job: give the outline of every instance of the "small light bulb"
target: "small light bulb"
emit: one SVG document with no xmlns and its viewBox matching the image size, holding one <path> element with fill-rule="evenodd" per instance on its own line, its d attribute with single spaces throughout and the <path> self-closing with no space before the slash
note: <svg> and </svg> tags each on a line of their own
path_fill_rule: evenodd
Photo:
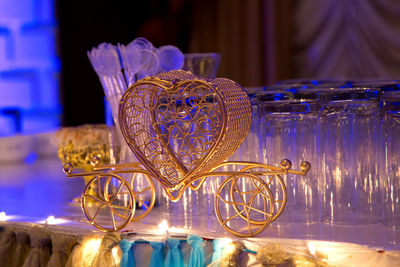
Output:
<svg viewBox="0 0 400 267">
<path fill-rule="evenodd" d="M 308 249 L 311 255 L 315 256 L 316 252 L 315 244 L 310 242 L 306 245 L 308 245 Z"/>
<path fill-rule="evenodd" d="M 158 226 L 159 230 L 159 234 L 163 235 L 167 235 L 168 234 L 168 230 L 169 230 L 167 221 L 164 219 Z"/>
<path fill-rule="evenodd" d="M 7 216 L 5 212 L 0 212 L 0 221 L 6 221 L 7 220 Z"/>
<path fill-rule="evenodd" d="M 229 243 L 225 245 L 224 248 L 224 253 L 228 254 L 232 254 L 236 249 L 236 247 L 234 243 Z"/>
<path fill-rule="evenodd" d="M 49 216 L 46 221 L 46 224 L 55 224 L 56 222 L 56 220 L 54 216 Z"/>
<path fill-rule="evenodd" d="M 93 237 L 91 238 L 85 239 L 83 240 L 81 245 L 82 249 L 81 248 L 82 258 L 83 262 L 85 266 L 90 266 L 92 263 L 94 259 L 97 254 L 102 241 L 102 237 Z"/>
<path fill-rule="evenodd" d="M 111 251 L 112 252 L 112 256 L 116 265 L 119 266 L 120 264 L 122 255 L 121 250 L 118 245 L 116 246 L 114 246 Z"/>
</svg>

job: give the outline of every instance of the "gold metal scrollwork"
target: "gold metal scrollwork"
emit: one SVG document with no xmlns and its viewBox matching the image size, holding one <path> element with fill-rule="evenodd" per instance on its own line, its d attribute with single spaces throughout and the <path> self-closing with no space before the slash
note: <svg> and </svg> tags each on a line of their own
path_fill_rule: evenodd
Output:
<svg viewBox="0 0 400 267">
<path fill-rule="evenodd" d="M 290 160 L 281 161 L 281 167 L 252 162 L 229 162 L 225 161 L 242 143 L 250 128 L 252 112 L 250 102 L 247 94 L 241 86 L 230 80 L 221 78 L 210 80 L 197 77 L 187 71 L 172 71 L 140 80 L 130 87 L 125 93 L 120 102 L 119 118 L 120 128 L 127 144 L 140 162 L 140 166 L 134 163 L 100 166 L 90 173 L 72 173 L 71 165 L 65 168 L 67 175 L 71 177 L 92 175 L 96 177 L 90 182 L 99 188 L 95 196 L 90 195 L 87 185 L 82 196 L 83 209 L 88 220 L 97 228 L 107 231 L 121 230 L 129 222 L 145 217 L 154 205 L 155 193 L 154 180 L 160 182 L 171 201 L 178 201 L 188 187 L 192 190 L 198 190 L 207 178 L 226 177 L 215 196 L 215 210 L 217 218 L 224 229 L 238 236 L 245 237 L 257 235 L 283 212 L 286 204 L 286 186 L 281 176 L 290 173 L 301 175 L 306 175 L 311 165 L 305 161 L 300 167 L 300 171 L 292 170 Z M 150 185 L 143 189 L 138 190 L 119 175 L 125 173 L 144 175 Z M 151 195 L 151 203 L 146 205 L 146 212 L 140 216 L 134 216 L 136 203 L 141 201 L 138 195 L 146 192 Z M 101 213 L 105 213 L 111 218 L 106 225 L 97 217 Z M 237 171 L 219 171 L 223 166 L 232 166 Z M 112 184 L 116 185 L 114 189 L 109 188 Z M 97 207 L 92 210 L 95 201 Z"/>
</svg>

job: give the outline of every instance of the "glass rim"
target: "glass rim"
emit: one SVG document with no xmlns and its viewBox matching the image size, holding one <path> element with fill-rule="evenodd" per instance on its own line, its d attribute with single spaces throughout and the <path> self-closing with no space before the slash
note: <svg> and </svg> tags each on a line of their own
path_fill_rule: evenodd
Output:
<svg viewBox="0 0 400 267">
<path fill-rule="evenodd" d="M 322 103 L 326 102 L 350 100 L 370 100 L 379 101 L 382 97 L 382 91 L 378 88 L 343 88 L 336 90 L 326 90 L 317 92 L 317 102 L 322 102 Z"/>
<path fill-rule="evenodd" d="M 220 58 L 221 56 L 221 54 L 216 52 L 209 52 L 205 53 L 184 53 L 184 58 L 194 58 L 198 57 L 207 58 Z"/>
<path fill-rule="evenodd" d="M 317 102 L 313 101 L 286 100 L 280 100 L 276 101 L 259 101 L 259 109 L 261 115 L 269 114 L 288 113 L 299 113 L 306 114 L 315 113 L 318 111 L 318 107 Z"/>
<path fill-rule="evenodd" d="M 291 104 L 295 105 L 296 104 L 303 104 L 301 105 L 310 104 L 317 104 L 317 101 L 313 100 L 309 100 L 291 99 L 282 99 L 284 100 L 268 101 L 261 101 L 260 105 L 276 105 Z"/>
</svg>

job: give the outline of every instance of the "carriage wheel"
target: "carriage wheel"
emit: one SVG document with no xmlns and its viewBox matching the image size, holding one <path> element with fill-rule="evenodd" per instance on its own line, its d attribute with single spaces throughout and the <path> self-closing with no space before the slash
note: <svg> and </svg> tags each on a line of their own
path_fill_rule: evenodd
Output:
<svg viewBox="0 0 400 267">
<path fill-rule="evenodd" d="M 139 174 L 134 174 L 131 180 L 130 185 L 134 194 L 136 202 L 136 210 L 135 215 L 132 219 L 132 221 L 137 221 L 143 218 L 151 211 L 154 206 L 156 198 L 156 190 L 155 185 L 153 181 L 149 175 L 145 174 L 137 175 Z"/>
<path fill-rule="evenodd" d="M 136 204 L 134 194 L 126 180 L 119 176 L 114 174 L 109 173 L 102 176 L 97 176 L 90 181 L 86 185 L 82 195 L 82 208 L 86 217 L 91 224 L 101 230 L 110 232 L 113 231 L 118 231 L 124 228 L 133 218 L 135 211 Z"/>
<path fill-rule="evenodd" d="M 229 232 L 241 237 L 247 237 L 254 236 L 262 232 L 268 226 L 272 219 L 274 212 L 273 196 L 267 184 L 260 178 L 250 173 L 243 172 L 231 176 L 224 180 L 216 193 L 214 205 L 217 218 L 221 225 Z M 237 188 L 234 190 L 231 188 Z"/>
<path fill-rule="evenodd" d="M 131 220 L 132 222 L 137 221 L 143 218 L 151 211 L 154 206 L 156 197 L 156 192 L 154 182 L 148 174 L 138 173 L 134 173 L 131 179 L 130 186 L 134 195 L 136 204 L 136 208 L 135 213 Z M 109 192 L 104 192 L 105 198 L 107 199 L 113 197 L 115 189 Z M 116 211 L 121 218 L 129 218 L 124 214 Z M 111 188 L 107 186 L 106 188 Z"/>
<path fill-rule="evenodd" d="M 280 175 L 256 175 L 262 177 L 264 181 L 267 185 L 272 193 L 273 197 L 274 209 L 274 213 L 272 217 L 272 221 L 275 221 L 281 214 L 284 210 L 286 206 L 287 200 L 287 192 L 286 185 L 284 181 Z M 231 190 L 231 195 L 233 202 L 237 201 L 234 199 L 235 195 L 234 192 L 239 189 L 232 187 Z M 261 224 L 264 222 L 252 221 L 252 223 L 257 224 Z M 235 210 L 239 211 L 239 206 L 234 205 Z M 258 186 L 255 180 L 250 181 L 256 186 Z M 244 214 L 240 214 L 239 216 L 244 218 Z"/>
</svg>

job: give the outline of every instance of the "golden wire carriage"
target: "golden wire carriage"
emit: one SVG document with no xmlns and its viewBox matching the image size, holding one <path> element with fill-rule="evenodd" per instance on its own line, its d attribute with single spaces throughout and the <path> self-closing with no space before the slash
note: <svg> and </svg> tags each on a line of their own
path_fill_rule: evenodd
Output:
<svg viewBox="0 0 400 267">
<path fill-rule="evenodd" d="M 126 142 L 140 162 L 100 166 L 97 158 L 92 161 L 95 167 L 93 172 L 81 173 L 72 173 L 71 165 L 65 165 L 64 170 L 69 177 L 95 176 L 86 186 L 82 195 L 82 208 L 89 222 L 96 227 L 105 231 L 118 231 L 125 227 L 129 222 L 139 220 L 148 214 L 154 205 L 156 197 L 155 180 L 160 183 L 171 201 L 178 201 L 188 187 L 196 192 L 208 177 L 226 177 L 216 192 L 214 203 L 216 216 L 221 225 L 229 232 L 242 237 L 254 236 L 261 232 L 282 213 L 286 204 L 286 186 L 281 176 L 287 173 L 306 175 L 311 165 L 307 162 L 300 163 L 300 171 L 291 170 L 291 161 L 283 160 L 279 167 L 255 162 L 225 161 L 238 148 L 245 138 L 250 128 L 252 112 L 248 95 L 241 86 L 230 80 L 221 78 L 210 80 L 197 77 L 187 71 L 172 71 L 140 80 L 130 87 L 125 93 L 120 102 L 119 119 L 120 129 Z M 145 207 L 140 214 L 135 212 L 137 205 Z M 127 174 L 133 175 L 130 180 L 123 178 Z M 100 214 L 109 216 L 106 222 Z M 141 176 L 139 189 L 137 176 Z"/>
</svg>

